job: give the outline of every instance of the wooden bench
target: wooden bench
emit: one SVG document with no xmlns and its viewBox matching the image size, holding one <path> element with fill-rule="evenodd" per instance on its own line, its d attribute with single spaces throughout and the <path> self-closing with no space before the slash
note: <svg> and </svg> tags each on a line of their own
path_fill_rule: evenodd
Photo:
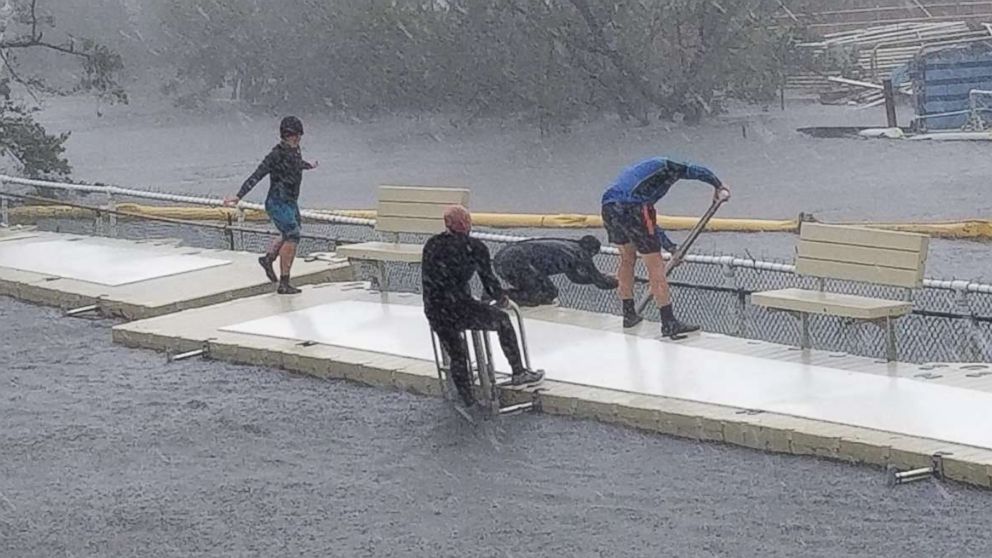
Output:
<svg viewBox="0 0 992 558">
<path fill-rule="evenodd" d="M 796 314 L 801 318 L 801 334 L 800 347 L 810 349 L 809 314 L 837 316 L 848 319 L 873 323 L 885 328 L 887 337 L 887 359 L 893 362 L 897 357 L 894 321 L 912 311 L 912 289 L 921 288 L 929 240 L 926 235 L 876 230 L 865 228 L 804 223 L 801 230 L 795 265 L 797 274 L 818 278 L 818 290 L 809 290 L 792 288 L 751 294 L 751 302 L 755 305 Z M 825 279 L 837 279 L 903 288 L 906 292 L 902 301 L 825 292 Z"/>
<path fill-rule="evenodd" d="M 402 233 L 433 235 L 444 231 L 443 213 L 445 208 L 452 205 L 468 206 L 469 193 L 468 189 L 401 186 L 380 186 L 378 190 L 378 203 L 375 230 L 384 240 L 338 246 L 337 253 L 352 259 L 376 262 L 377 276 L 373 278 L 373 287 L 386 292 L 388 287 L 385 262 L 395 262 L 417 264 L 421 262 L 423 243 L 401 243 L 398 236 Z"/>
</svg>

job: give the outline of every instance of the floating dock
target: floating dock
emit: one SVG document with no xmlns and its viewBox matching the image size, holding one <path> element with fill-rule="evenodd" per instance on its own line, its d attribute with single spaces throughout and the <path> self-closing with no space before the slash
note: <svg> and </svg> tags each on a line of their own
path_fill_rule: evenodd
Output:
<svg viewBox="0 0 992 558">
<path fill-rule="evenodd" d="M 257 261 L 258 254 L 184 247 L 175 239 L 135 241 L 14 229 L 0 229 L 0 294 L 31 302 L 69 309 L 91 308 L 104 315 L 132 319 L 145 318 L 273 291 L 275 286 L 267 280 Z M 352 279 L 352 269 L 344 258 L 329 258 L 311 261 L 299 258 L 293 266 L 295 284 L 302 285 Z"/>
<path fill-rule="evenodd" d="M 543 412 L 595 419 L 682 437 L 735 444 L 760 450 L 813 456 L 906 469 L 931 466 L 938 455 L 943 477 L 985 487 L 992 486 L 992 369 L 986 365 L 920 365 L 891 363 L 821 351 L 801 351 L 781 345 L 705 333 L 679 342 L 658 339 L 657 324 L 645 323 L 633 330 L 623 331 L 618 317 L 547 306 L 525 311 L 528 344 L 533 365 L 546 371 L 547 378 L 536 396 Z M 113 329 L 114 340 L 124 345 L 179 353 L 203 351 L 211 358 L 247 364 L 278 367 L 323 378 L 338 378 L 436 396 L 440 394 L 429 331 L 417 295 L 370 292 L 365 283 L 335 283 L 308 287 L 297 297 L 262 295 L 120 325 Z M 506 387 L 508 403 L 529 401 L 536 394 Z M 496 358 L 496 370 L 508 371 L 502 356 Z"/>
</svg>

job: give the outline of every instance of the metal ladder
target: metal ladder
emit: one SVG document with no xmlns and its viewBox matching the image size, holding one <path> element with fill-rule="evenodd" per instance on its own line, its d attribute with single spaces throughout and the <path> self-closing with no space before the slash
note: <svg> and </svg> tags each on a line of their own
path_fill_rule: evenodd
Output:
<svg viewBox="0 0 992 558">
<path fill-rule="evenodd" d="M 478 402 L 491 417 L 521 413 L 537 408 L 536 391 L 528 390 L 535 395 L 533 400 L 513 405 L 503 406 L 500 397 L 500 388 L 510 385 L 510 380 L 497 381 L 490 336 L 490 332 L 486 330 L 467 330 L 461 334 L 462 342 L 466 343 L 469 373 L 474 387 L 478 386 L 481 396 Z M 444 349 L 432 327 L 431 337 L 437 371 L 442 393 L 446 400 L 458 401 L 459 397 L 450 376 L 450 357 Z M 510 300 L 507 312 L 516 317 L 518 337 L 521 348 L 521 353 L 525 367 L 532 370 L 523 319 L 519 307 Z"/>
</svg>

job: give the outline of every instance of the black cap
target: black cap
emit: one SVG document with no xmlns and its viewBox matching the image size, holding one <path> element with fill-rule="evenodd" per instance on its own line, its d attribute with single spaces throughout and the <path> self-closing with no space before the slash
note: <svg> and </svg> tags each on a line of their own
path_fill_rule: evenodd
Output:
<svg viewBox="0 0 992 558">
<path fill-rule="evenodd" d="M 300 119 L 294 116 L 288 116 L 283 118 L 280 124 L 280 136 L 285 137 L 289 135 L 303 135 L 303 125 Z"/>
<path fill-rule="evenodd" d="M 601 242 L 595 236 L 589 235 L 585 235 L 578 240 L 579 244 L 582 249 L 592 254 L 595 254 L 599 252 L 601 248 Z"/>
</svg>

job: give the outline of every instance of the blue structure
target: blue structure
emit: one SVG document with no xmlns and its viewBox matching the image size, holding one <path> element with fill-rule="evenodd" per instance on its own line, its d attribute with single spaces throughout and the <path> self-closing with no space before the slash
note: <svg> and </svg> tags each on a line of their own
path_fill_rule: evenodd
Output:
<svg viewBox="0 0 992 558">
<path fill-rule="evenodd" d="M 973 90 L 992 90 L 992 42 L 982 42 L 963 45 L 957 45 L 919 54 L 909 65 L 917 117 L 913 125 L 915 131 L 954 130 L 963 128 L 970 120 L 969 93 Z"/>
</svg>

